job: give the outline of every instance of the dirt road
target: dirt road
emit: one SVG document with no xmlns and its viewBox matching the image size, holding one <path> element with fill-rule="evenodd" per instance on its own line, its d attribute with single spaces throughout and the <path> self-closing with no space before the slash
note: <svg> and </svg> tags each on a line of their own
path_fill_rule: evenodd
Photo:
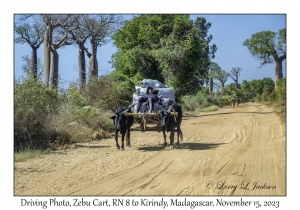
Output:
<svg viewBox="0 0 300 210">
<path fill-rule="evenodd" d="M 72 148 L 61 151 L 56 151 L 37 159 L 33 159 L 14 164 L 14 195 L 81 195 L 141 195 L 145 196 L 158 195 L 286 195 L 286 127 L 273 112 L 271 108 L 253 103 L 246 103 L 233 109 L 229 107 L 222 108 L 215 112 L 203 113 L 196 116 L 184 117 L 182 124 L 184 139 L 175 150 L 163 149 L 163 133 L 151 132 L 142 133 L 137 131 L 132 132 L 131 139 L 132 148 L 124 151 L 116 150 L 114 138 L 104 140 L 78 144 Z"/>
</svg>

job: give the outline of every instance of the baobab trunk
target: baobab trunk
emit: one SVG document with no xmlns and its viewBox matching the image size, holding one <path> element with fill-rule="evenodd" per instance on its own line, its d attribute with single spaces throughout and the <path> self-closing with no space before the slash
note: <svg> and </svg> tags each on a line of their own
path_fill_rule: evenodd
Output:
<svg viewBox="0 0 300 210">
<path fill-rule="evenodd" d="M 276 84 L 277 80 L 283 78 L 282 69 L 282 60 L 278 59 L 276 60 L 275 61 L 276 66 L 275 73 L 275 90 L 276 88 Z"/>
<path fill-rule="evenodd" d="M 50 51 L 48 47 L 49 43 L 48 30 L 47 30 L 44 37 L 44 84 L 47 86 L 49 86 L 49 82 L 50 66 Z"/>
<path fill-rule="evenodd" d="M 86 85 L 86 70 L 85 57 L 84 46 L 85 45 L 81 44 L 79 49 L 78 60 L 79 79 L 79 86 L 81 91 L 83 90 Z"/>
<path fill-rule="evenodd" d="M 210 78 L 209 81 L 209 93 L 212 93 L 213 91 L 213 78 Z"/>
<path fill-rule="evenodd" d="M 92 53 L 89 59 L 89 82 L 93 77 L 96 78 L 98 77 L 98 64 L 96 54 L 97 56 L 97 45 L 94 39 L 95 38 L 92 38 L 91 45 L 92 49 Z"/>
<path fill-rule="evenodd" d="M 32 50 L 30 60 L 30 67 L 29 74 L 35 78 L 37 78 L 37 48 L 32 48 Z"/>
<path fill-rule="evenodd" d="M 58 54 L 56 50 L 51 50 L 50 53 L 51 63 L 50 61 L 50 66 L 49 83 L 49 87 L 53 88 L 57 88 L 58 86 L 58 57 L 59 59 Z"/>
<path fill-rule="evenodd" d="M 238 88 L 238 76 L 236 76 L 235 84 L 235 88 Z"/>
<path fill-rule="evenodd" d="M 89 80 L 93 78 L 94 77 L 98 77 L 98 64 L 96 56 L 94 54 L 90 57 L 89 62 Z"/>
<path fill-rule="evenodd" d="M 273 56 L 275 63 L 276 67 L 275 68 L 275 90 L 276 88 L 276 84 L 277 80 L 283 78 L 282 69 L 282 64 L 283 60 L 287 59 L 286 58 L 286 54 L 283 55 L 279 57 L 278 56 L 276 51 L 275 50 Z"/>
</svg>

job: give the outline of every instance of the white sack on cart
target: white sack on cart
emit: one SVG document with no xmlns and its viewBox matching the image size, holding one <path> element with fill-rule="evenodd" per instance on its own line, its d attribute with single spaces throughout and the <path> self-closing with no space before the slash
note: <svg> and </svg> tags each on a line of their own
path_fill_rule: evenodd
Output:
<svg viewBox="0 0 300 210">
<path fill-rule="evenodd" d="M 167 86 L 166 86 L 157 80 L 148 79 L 144 79 L 141 83 L 141 86 L 139 87 L 143 88 L 147 88 L 149 86 L 153 88 L 167 88 Z"/>
<path fill-rule="evenodd" d="M 169 98 L 173 100 L 175 103 L 175 91 L 171 88 L 154 88 L 157 89 L 159 91 L 158 94 L 158 98 Z M 144 88 L 136 86 L 136 91 L 139 87 L 140 88 L 140 92 L 139 95 L 142 96 L 146 94 L 146 89 L 148 88 Z M 137 102 L 138 98 L 138 96 L 135 91 L 135 93 L 133 95 L 133 102 Z"/>
<path fill-rule="evenodd" d="M 169 106 L 171 102 L 174 103 L 175 103 L 175 92 L 173 89 L 166 86 L 160 82 L 156 80 L 149 79 L 145 79 L 141 82 L 141 86 L 135 86 L 136 91 L 134 92 L 133 97 L 133 101 L 132 105 L 134 106 L 134 110 L 135 114 L 137 111 L 137 107 L 138 99 L 142 96 L 146 94 L 146 90 L 148 86 L 152 87 L 158 90 L 158 97 L 161 101 L 163 106 Z M 154 112 L 156 108 L 160 109 L 162 108 L 159 104 L 155 103 L 154 106 Z"/>
</svg>

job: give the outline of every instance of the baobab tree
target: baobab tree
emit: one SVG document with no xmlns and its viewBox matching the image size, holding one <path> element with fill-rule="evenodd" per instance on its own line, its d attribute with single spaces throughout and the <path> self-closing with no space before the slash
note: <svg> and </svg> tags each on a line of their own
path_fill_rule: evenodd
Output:
<svg viewBox="0 0 300 210">
<path fill-rule="evenodd" d="M 83 90 L 86 84 L 86 71 L 85 52 L 85 43 L 87 40 L 91 35 L 90 31 L 89 31 L 86 29 L 87 25 L 89 22 L 89 15 L 81 15 L 78 20 L 78 25 L 79 27 L 74 30 L 70 31 L 71 37 L 76 45 L 77 45 L 79 50 L 78 55 L 78 62 L 79 82 L 79 86 L 81 91 Z"/>
<path fill-rule="evenodd" d="M 122 19 L 120 15 L 107 15 L 99 14 L 97 15 L 91 15 L 84 17 L 84 20 L 85 24 L 83 26 L 86 31 L 90 34 L 89 38 L 88 38 L 91 44 L 91 49 L 89 52 L 88 48 L 85 48 L 86 53 L 89 58 L 89 65 L 88 70 L 89 68 L 88 75 L 90 80 L 93 77 L 97 77 L 98 75 L 98 69 L 97 52 L 97 48 L 102 46 L 108 43 L 110 37 L 119 27 Z"/>
<path fill-rule="evenodd" d="M 78 19 L 79 15 L 63 14 L 65 15 L 53 14 L 42 14 L 41 16 L 46 27 L 46 31 L 44 37 L 44 83 L 51 87 L 58 87 L 58 69 L 59 57 L 57 51 L 57 49 L 61 47 L 66 45 L 70 45 L 73 43 L 68 35 L 70 34 L 68 33 L 78 27 Z"/>
<path fill-rule="evenodd" d="M 275 60 L 275 89 L 276 87 L 276 81 L 281 78 L 283 77 L 282 70 L 282 63 L 286 58 L 286 28 L 279 30 L 278 33 L 271 31 L 263 31 L 258 33 L 252 34 L 251 38 L 244 41 L 243 45 L 247 47 L 253 57 L 257 58 L 260 62 L 261 67 L 267 64 L 273 63 Z"/>
<path fill-rule="evenodd" d="M 29 75 L 34 76 L 32 77 L 37 78 L 37 67 L 38 65 L 37 50 L 43 42 L 43 37 L 45 32 L 45 28 L 38 24 L 34 23 L 30 24 L 28 20 L 23 21 L 19 19 L 19 22 L 15 23 L 14 26 L 14 30 L 19 36 L 14 39 L 15 43 L 20 43 L 22 44 L 27 43 L 31 48 L 32 49 L 30 58 L 29 71 Z"/>
<path fill-rule="evenodd" d="M 238 79 L 240 75 L 240 73 L 242 70 L 242 68 L 238 67 L 233 67 L 231 71 L 230 77 L 234 80 L 235 84 L 235 87 L 238 88 Z"/>
</svg>

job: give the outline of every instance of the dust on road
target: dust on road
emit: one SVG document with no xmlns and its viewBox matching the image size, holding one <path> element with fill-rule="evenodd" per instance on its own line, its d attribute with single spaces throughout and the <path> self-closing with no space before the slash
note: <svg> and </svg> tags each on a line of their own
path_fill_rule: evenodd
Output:
<svg viewBox="0 0 300 210">
<path fill-rule="evenodd" d="M 54 152 L 36 159 L 32 159 L 14 164 L 14 195 L 48 195 L 57 196 L 78 195 L 82 196 L 89 195 L 126 195 L 130 196 L 137 195 L 147 196 L 160 195 L 286 195 L 286 124 L 280 120 L 272 110 L 266 106 L 253 103 L 241 104 L 233 109 L 229 107 L 222 108 L 217 111 L 184 117 L 182 124 L 184 139 L 175 150 L 163 149 L 163 138 L 162 133 L 150 132 L 143 133 L 136 131 L 131 134 L 131 148 L 124 151 L 116 150 L 114 138 L 73 145 L 73 148 Z"/>
</svg>

